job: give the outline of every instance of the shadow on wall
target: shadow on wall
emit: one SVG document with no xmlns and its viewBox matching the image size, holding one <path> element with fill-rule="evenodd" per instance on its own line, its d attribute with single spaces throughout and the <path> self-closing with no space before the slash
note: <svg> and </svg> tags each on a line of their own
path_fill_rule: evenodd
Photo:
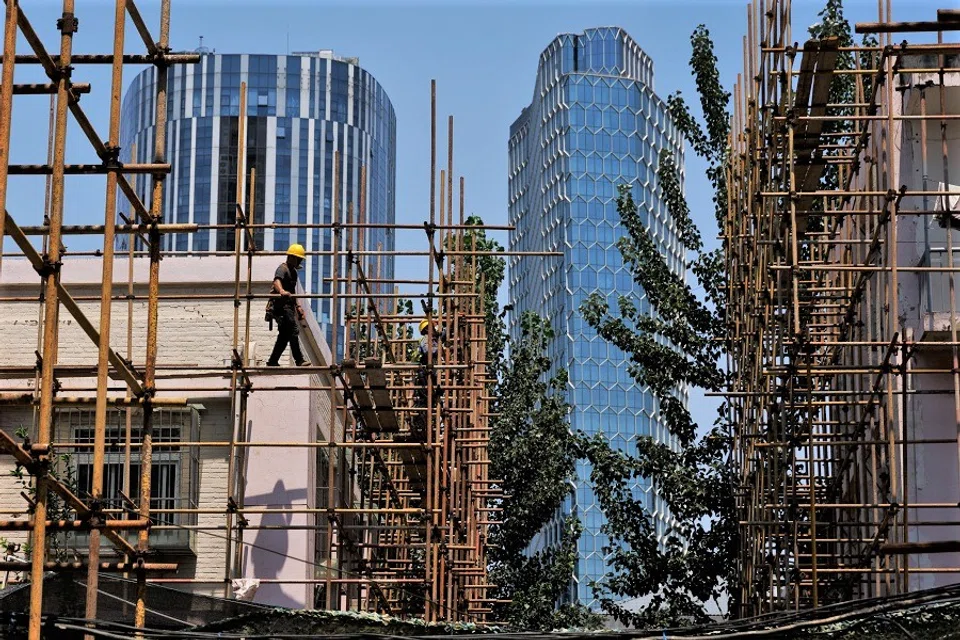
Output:
<svg viewBox="0 0 960 640">
<path fill-rule="evenodd" d="M 308 574 L 301 565 L 310 558 L 288 557 L 290 546 L 290 530 L 276 529 L 274 527 L 286 527 L 291 525 L 293 517 L 291 513 L 268 513 L 262 515 L 259 525 L 264 528 L 258 529 L 252 545 L 245 549 L 245 564 L 252 563 L 253 571 L 249 576 L 264 581 L 282 578 L 296 579 Z M 248 496 L 245 501 L 246 506 L 256 506 L 271 509 L 291 508 L 295 506 L 304 506 L 307 496 L 306 488 L 287 490 L 282 479 L 278 479 L 270 493 Z M 288 595 L 281 584 L 262 583 L 254 598 L 255 602 L 296 609 L 304 608 L 305 603 Z"/>
</svg>

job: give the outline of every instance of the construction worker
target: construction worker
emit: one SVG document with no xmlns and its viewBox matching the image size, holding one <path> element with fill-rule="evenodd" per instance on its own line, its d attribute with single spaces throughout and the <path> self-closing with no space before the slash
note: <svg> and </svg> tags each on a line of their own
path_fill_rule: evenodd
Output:
<svg viewBox="0 0 960 640">
<path fill-rule="evenodd" d="M 436 383 L 436 375 L 427 370 L 428 361 L 433 365 L 439 364 L 439 346 L 445 339 L 445 331 L 441 331 L 435 324 L 431 341 L 430 323 L 429 319 L 423 319 L 419 324 L 419 330 L 422 336 L 418 348 L 418 360 L 419 366 L 415 375 L 414 407 L 425 408 L 428 404 L 428 380 L 431 375 Z M 414 429 L 420 437 L 425 434 L 426 418 L 426 413 L 417 413 L 414 420 Z M 435 386 L 433 399 L 435 403 L 439 400 L 440 389 Z"/>
<path fill-rule="evenodd" d="M 278 324 L 278 337 L 266 366 L 279 366 L 279 359 L 289 343 L 296 366 L 309 366 L 310 362 L 303 357 L 299 340 L 299 323 L 305 319 L 304 312 L 298 301 L 294 297 L 298 282 L 297 270 L 302 264 L 305 258 L 305 250 L 302 245 L 295 243 L 290 245 L 286 253 L 286 260 L 276 270 L 273 283 L 273 291 L 281 297 L 274 299 L 273 314 Z"/>
<path fill-rule="evenodd" d="M 426 366 L 428 359 L 428 351 L 432 351 L 433 357 L 432 363 L 436 365 L 439 351 L 439 346 L 445 339 L 445 330 L 440 330 L 435 324 L 433 328 L 433 334 L 432 345 L 430 338 L 430 321 L 424 318 L 419 324 L 419 330 L 422 336 L 418 348 L 419 361 L 422 366 Z"/>
</svg>

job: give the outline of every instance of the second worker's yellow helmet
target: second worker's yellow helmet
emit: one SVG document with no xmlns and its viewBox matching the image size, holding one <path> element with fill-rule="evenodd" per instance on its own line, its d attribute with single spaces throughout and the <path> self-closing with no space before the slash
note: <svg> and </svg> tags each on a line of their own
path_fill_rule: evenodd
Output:
<svg viewBox="0 0 960 640">
<path fill-rule="evenodd" d="M 422 334 L 429 325 L 429 320 L 425 319 L 424 319 L 420 321 L 419 326 L 419 330 Z"/>
<path fill-rule="evenodd" d="M 297 257 L 304 260 L 306 255 L 304 247 L 301 244 L 295 243 L 289 246 L 286 253 L 287 255 L 291 255 Z"/>
</svg>

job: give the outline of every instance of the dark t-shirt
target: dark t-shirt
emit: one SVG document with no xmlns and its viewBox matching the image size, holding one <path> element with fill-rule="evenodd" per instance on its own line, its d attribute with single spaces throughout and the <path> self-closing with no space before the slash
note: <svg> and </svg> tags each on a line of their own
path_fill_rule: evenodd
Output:
<svg viewBox="0 0 960 640">
<path fill-rule="evenodd" d="M 279 279 L 284 290 L 292 294 L 296 294 L 298 279 L 297 270 L 289 268 L 286 262 L 280 264 L 275 273 L 275 280 Z M 294 300 L 282 297 L 277 299 L 275 304 L 286 305 Z"/>
</svg>

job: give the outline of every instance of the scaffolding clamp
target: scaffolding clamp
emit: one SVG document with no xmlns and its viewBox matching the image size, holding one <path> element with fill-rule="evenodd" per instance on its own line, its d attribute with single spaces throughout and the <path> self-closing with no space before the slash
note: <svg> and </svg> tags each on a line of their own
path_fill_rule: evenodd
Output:
<svg viewBox="0 0 960 640">
<path fill-rule="evenodd" d="M 28 438 L 25 438 L 22 447 L 29 455 L 31 460 L 22 465 L 25 470 L 31 475 L 37 478 L 44 477 L 49 475 L 50 463 L 50 450 L 49 446 L 33 446 Z M 35 507 L 35 501 L 22 494 L 32 504 L 31 508 Z"/>
<path fill-rule="evenodd" d="M 101 498 L 92 498 L 87 506 L 89 511 L 84 520 L 88 523 L 91 528 L 101 528 L 107 519 L 107 515 L 103 510 L 103 504 Z"/>
<path fill-rule="evenodd" d="M 63 12 L 62 17 L 57 20 L 56 25 L 58 30 L 63 34 L 72 34 L 78 31 L 79 22 L 74 13 L 70 12 Z"/>
<path fill-rule="evenodd" d="M 160 47 L 159 44 L 155 44 L 155 51 L 150 56 L 152 62 L 157 68 L 170 66 L 171 63 L 167 61 L 166 56 L 172 52 L 172 48 L 168 46 L 164 47 Z"/>
<path fill-rule="evenodd" d="M 43 279 L 58 274 L 62 266 L 62 261 L 51 261 L 48 254 L 44 254 L 42 261 L 42 265 L 34 268 Z"/>
<path fill-rule="evenodd" d="M 237 522 L 236 527 L 241 530 L 249 526 L 249 520 L 244 517 L 239 511 L 239 507 L 234 498 L 230 496 L 227 501 L 227 505 L 226 512 L 229 514 L 233 514 L 237 515 Z"/>
<path fill-rule="evenodd" d="M 121 147 L 115 145 L 106 145 L 100 155 L 104 167 L 108 169 L 119 169 L 123 166 L 119 159 Z"/>
<path fill-rule="evenodd" d="M 152 410 L 152 406 L 153 400 L 156 396 L 157 390 L 155 386 L 143 386 L 142 394 L 141 398 L 144 412 Z"/>
</svg>

